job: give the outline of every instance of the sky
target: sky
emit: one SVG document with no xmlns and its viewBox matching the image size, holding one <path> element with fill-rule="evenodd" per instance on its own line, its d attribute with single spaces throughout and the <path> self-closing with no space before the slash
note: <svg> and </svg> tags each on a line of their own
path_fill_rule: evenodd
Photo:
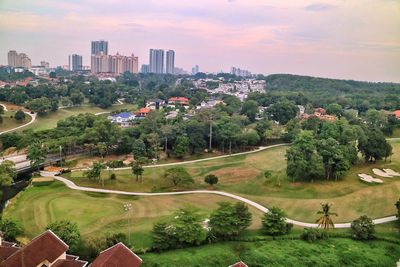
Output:
<svg viewBox="0 0 400 267">
<path fill-rule="evenodd" d="M 190 71 L 194 65 L 199 65 L 201 71 L 208 72 L 228 71 L 233 66 L 264 74 L 285 73 L 358 80 L 400 82 L 400 0 L 298 0 L 294 1 L 272 0 L 85 0 L 0 0 L 0 64 L 7 64 L 7 53 L 10 49 L 28 54 L 35 66 L 44 60 L 55 66 L 68 64 L 68 55 L 74 53 L 83 55 L 84 65 L 90 65 L 90 41 L 95 40 L 109 40 L 109 54 L 118 53 L 128 55 L 133 53 L 139 57 L 139 65 L 148 63 L 149 48 L 173 49 L 176 53 L 175 65 Z"/>
</svg>

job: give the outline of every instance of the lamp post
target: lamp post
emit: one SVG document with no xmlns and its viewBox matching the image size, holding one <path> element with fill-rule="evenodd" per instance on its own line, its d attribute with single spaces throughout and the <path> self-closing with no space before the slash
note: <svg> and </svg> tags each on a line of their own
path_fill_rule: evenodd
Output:
<svg viewBox="0 0 400 267">
<path fill-rule="evenodd" d="M 60 167 L 62 167 L 62 147 L 60 144 L 59 148 L 60 158 Z"/>
<path fill-rule="evenodd" d="M 132 213 L 132 205 L 129 203 L 124 203 L 123 208 L 124 206 L 124 211 L 127 212 L 128 216 L 128 221 L 127 219 L 128 225 L 128 241 L 130 246 L 131 244 L 131 223 L 130 221 Z"/>
</svg>

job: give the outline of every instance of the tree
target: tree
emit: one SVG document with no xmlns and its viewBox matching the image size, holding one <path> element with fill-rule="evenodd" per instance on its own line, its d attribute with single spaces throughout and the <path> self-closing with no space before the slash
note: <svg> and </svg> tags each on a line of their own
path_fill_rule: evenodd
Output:
<svg viewBox="0 0 400 267">
<path fill-rule="evenodd" d="M 189 138 L 186 136 L 180 135 L 182 136 L 178 136 L 177 138 L 173 149 L 175 154 L 178 158 L 181 158 L 187 153 L 188 149 L 189 142 Z"/>
<path fill-rule="evenodd" d="M 17 241 L 16 240 L 16 237 L 22 234 L 24 231 L 21 225 L 17 222 L 9 218 L 2 218 L 0 221 L 0 230 L 3 234 L 3 238 L 8 241 L 13 242 Z"/>
<path fill-rule="evenodd" d="M 0 187 L 6 186 L 10 186 L 13 182 L 17 175 L 15 168 L 15 164 L 11 161 L 5 160 L 0 165 Z M 0 195 L 1 197 L 1 193 Z"/>
<path fill-rule="evenodd" d="M 75 253 L 79 251 L 79 246 L 81 239 L 81 237 L 79 229 L 77 224 L 66 220 L 62 220 L 60 221 L 56 221 L 47 225 L 46 229 L 48 229 L 52 231 L 61 239 L 67 244 L 69 245 L 69 250 L 71 253 Z"/>
<path fill-rule="evenodd" d="M 201 223 L 202 223 L 201 218 L 196 211 L 190 208 L 186 208 L 178 210 L 174 215 L 173 219 L 170 223 L 164 222 L 158 222 L 154 224 L 152 233 L 153 239 L 153 248 L 157 250 L 164 250 L 172 248 L 183 248 L 183 247 L 199 245 L 204 241 L 206 235 Z"/>
<path fill-rule="evenodd" d="M 341 118 L 343 115 L 344 111 L 342 106 L 336 103 L 332 103 L 328 105 L 326 109 L 327 114 L 333 115 L 339 117 L 337 118 Z"/>
<path fill-rule="evenodd" d="M 317 214 L 322 214 L 322 215 L 316 222 L 318 223 L 318 227 L 323 227 L 323 229 L 327 230 L 331 228 L 334 228 L 334 224 L 331 218 L 332 215 L 337 216 L 338 216 L 336 213 L 330 212 L 331 205 L 327 203 L 323 204 L 321 204 L 322 210 L 318 211 Z"/>
<path fill-rule="evenodd" d="M 351 223 L 351 234 L 353 238 L 353 239 L 360 240 L 370 240 L 374 238 L 375 228 L 375 226 L 371 218 L 370 218 L 365 215 L 363 215 Z"/>
<path fill-rule="evenodd" d="M 359 138 L 358 147 L 360 151 L 363 155 L 366 161 L 370 161 L 370 162 L 383 159 L 389 157 L 392 152 L 392 146 L 388 143 L 383 134 L 379 129 L 374 128 L 374 129 L 367 130 L 366 135 Z"/>
<path fill-rule="evenodd" d="M 168 181 L 172 182 L 173 186 L 184 186 L 195 183 L 193 179 L 186 170 L 182 167 L 172 167 L 174 168 L 167 169 L 163 175 L 164 179 L 168 180 Z"/>
<path fill-rule="evenodd" d="M 19 110 L 15 113 L 15 117 L 14 115 L 15 120 L 19 121 L 20 122 L 24 120 L 25 120 L 26 115 L 25 114 L 22 110 Z"/>
<path fill-rule="evenodd" d="M 218 183 L 218 177 L 212 174 L 208 174 L 210 175 L 205 176 L 204 181 L 211 186 L 213 186 L 213 185 Z"/>
<path fill-rule="evenodd" d="M 141 158 L 142 157 L 146 157 L 146 146 L 142 139 L 136 139 L 133 143 L 132 148 L 132 152 L 135 159 Z"/>
<path fill-rule="evenodd" d="M 37 98 L 30 101 L 26 104 L 26 107 L 31 110 L 35 112 L 40 116 L 46 115 L 52 108 L 52 104 L 50 99 L 46 97 L 40 97 L 42 98 Z"/>
<path fill-rule="evenodd" d="M 286 214 L 280 209 L 276 207 L 272 207 L 269 211 L 270 212 L 265 213 L 262 219 L 262 230 L 264 234 L 273 236 L 284 235 L 289 233 L 293 225 L 289 223 L 286 222 Z"/>
<path fill-rule="evenodd" d="M 138 182 L 139 181 L 139 177 L 140 177 L 140 182 L 143 183 L 143 180 L 142 175 L 144 171 L 144 169 L 140 163 L 139 163 L 137 159 L 136 161 L 132 166 L 132 172 L 136 177 L 136 182 Z"/>
<path fill-rule="evenodd" d="M 248 208 L 245 204 L 240 202 L 235 205 L 231 203 L 225 202 L 220 202 L 218 208 L 212 212 L 209 223 L 210 231 L 210 238 L 219 238 L 224 240 L 228 240 L 233 238 L 237 236 L 250 225 L 251 221 L 251 214 L 248 210 Z"/>
<path fill-rule="evenodd" d="M 240 114 L 246 115 L 252 123 L 253 122 L 255 121 L 255 118 L 258 112 L 258 104 L 256 101 L 252 100 L 246 100 L 243 104 Z"/>
<path fill-rule="evenodd" d="M 46 151 L 42 144 L 38 142 L 34 142 L 33 144 L 28 147 L 28 150 L 27 159 L 30 160 L 30 164 L 33 169 L 37 168 L 39 170 L 40 165 L 44 163 L 46 159 L 47 155 Z"/>
<path fill-rule="evenodd" d="M 298 111 L 298 107 L 292 102 L 286 99 L 282 100 L 280 100 L 267 109 L 267 113 L 271 116 L 273 120 L 277 121 L 281 124 L 285 124 L 291 120 L 292 119 L 296 117 Z"/>
<path fill-rule="evenodd" d="M 89 179 L 95 179 L 99 180 L 101 175 L 101 170 L 105 168 L 105 165 L 100 162 L 93 162 L 93 164 L 92 169 L 89 170 L 84 172 L 84 175 Z"/>
</svg>

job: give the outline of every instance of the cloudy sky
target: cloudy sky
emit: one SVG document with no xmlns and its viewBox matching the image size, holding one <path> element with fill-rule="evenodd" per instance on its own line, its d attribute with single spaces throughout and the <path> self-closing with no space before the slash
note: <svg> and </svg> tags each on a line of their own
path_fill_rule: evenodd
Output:
<svg viewBox="0 0 400 267">
<path fill-rule="evenodd" d="M 0 64 L 7 64 L 7 52 L 12 49 L 27 53 L 36 65 L 42 60 L 49 61 L 52 66 L 68 64 L 68 54 L 76 53 L 84 56 L 84 65 L 90 65 L 90 41 L 100 39 L 109 40 L 109 53 L 135 54 L 139 56 L 139 65 L 148 63 L 148 48 L 174 49 L 176 53 L 176 65 L 188 70 L 197 63 L 202 71 L 215 72 L 222 70 L 227 71 L 233 66 L 244 68 L 256 73 L 293 73 L 326 77 L 345 78 L 374 81 L 400 81 L 400 0 L 297 0 L 293 1 L 273 0 L 86 0 L 0 0 Z"/>
</svg>

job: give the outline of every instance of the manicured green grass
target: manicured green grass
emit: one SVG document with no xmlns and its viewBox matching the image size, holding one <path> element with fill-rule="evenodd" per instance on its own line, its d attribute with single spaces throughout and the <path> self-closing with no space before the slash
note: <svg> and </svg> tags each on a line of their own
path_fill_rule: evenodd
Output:
<svg viewBox="0 0 400 267">
<path fill-rule="evenodd" d="M 333 221 L 338 222 L 348 222 L 364 214 L 374 218 L 392 215 L 396 212 L 394 204 L 400 196 L 400 177 L 394 178 L 382 178 L 385 182 L 380 185 L 363 183 L 358 179 L 357 174 L 362 173 L 372 174 L 372 168 L 391 168 L 400 172 L 400 141 L 392 141 L 394 155 L 391 160 L 365 164 L 360 158 L 360 163 L 353 167 L 344 178 L 339 181 L 324 181 L 312 183 L 298 182 L 293 183 L 285 174 L 286 163 L 284 157 L 287 147 L 279 147 L 252 154 L 181 165 L 187 169 L 195 179 L 196 183 L 192 188 L 199 189 L 209 188 L 203 181 L 205 174 L 216 174 L 219 178 L 219 182 L 214 189 L 235 193 L 255 201 L 268 207 L 277 206 L 285 210 L 290 218 L 311 222 L 317 219 L 316 211 L 320 209 L 320 203 L 328 202 L 333 204 L 333 210 L 340 215 Z M 102 175 L 105 180 L 105 187 L 118 190 L 141 192 L 179 190 L 184 188 L 172 188 L 168 182 L 163 180 L 162 175 L 167 167 L 144 169 L 144 184 L 135 182 L 130 170 L 116 171 L 117 181 L 108 180 L 109 174 L 105 170 Z M 73 172 L 68 177 L 76 183 L 83 186 L 101 187 L 100 183 L 90 181 L 83 177 L 82 172 Z M 272 172 L 272 178 L 266 179 L 263 174 L 268 169 Z"/>
<path fill-rule="evenodd" d="M 11 129 L 22 125 L 28 123 L 31 119 L 31 117 L 27 115 L 26 116 L 25 120 L 20 122 L 16 121 L 14 117 L 16 112 L 17 111 L 5 111 L 4 114 L 0 115 L 3 117 L 3 123 L 0 124 L 0 132 L 3 131 Z M 12 115 L 12 119 L 11 117 Z"/>
<path fill-rule="evenodd" d="M 157 196 L 151 197 L 139 197 L 83 192 L 68 189 L 61 183 L 57 181 L 48 186 L 30 187 L 20 193 L 5 210 L 3 216 L 13 218 L 19 221 L 24 228 L 26 237 L 31 238 L 41 233 L 48 224 L 53 221 L 67 219 L 77 223 L 84 238 L 97 236 L 112 232 L 116 233 L 121 232 L 128 233 L 127 214 L 123 208 L 123 204 L 128 202 L 132 204 L 132 235 L 133 245 L 138 248 L 150 246 L 151 241 L 150 234 L 153 223 L 157 221 L 172 215 L 178 209 L 190 205 L 198 208 L 201 215 L 205 217 L 216 207 L 218 202 L 225 201 L 233 201 L 232 199 L 210 195 Z M 254 219 L 251 229 L 258 229 L 261 224 L 260 217 L 262 216 L 261 212 L 251 208 Z"/>
<path fill-rule="evenodd" d="M 394 266 L 400 257 L 400 246 L 391 243 L 379 241 L 361 242 L 348 239 L 332 238 L 327 240 L 311 243 L 299 240 L 283 240 L 256 242 L 228 242 L 220 244 L 215 244 L 186 249 L 175 250 L 162 253 L 149 253 L 140 256 L 144 259 L 143 267 L 156 266 L 229 266 L 241 260 L 249 266 L 255 267 L 256 266 Z"/>
<path fill-rule="evenodd" d="M 28 129 L 41 130 L 50 129 L 56 127 L 58 121 L 66 118 L 72 116 L 80 114 L 88 113 L 92 113 L 94 114 L 100 112 L 104 112 L 118 110 L 123 109 L 134 110 L 137 106 L 129 104 L 118 105 L 114 105 L 107 109 L 102 109 L 98 107 L 89 105 L 90 104 L 85 104 L 80 107 L 74 107 L 62 109 L 57 110 L 57 111 L 41 117 L 37 117 L 36 121 L 30 125 L 22 129 Z"/>
</svg>

